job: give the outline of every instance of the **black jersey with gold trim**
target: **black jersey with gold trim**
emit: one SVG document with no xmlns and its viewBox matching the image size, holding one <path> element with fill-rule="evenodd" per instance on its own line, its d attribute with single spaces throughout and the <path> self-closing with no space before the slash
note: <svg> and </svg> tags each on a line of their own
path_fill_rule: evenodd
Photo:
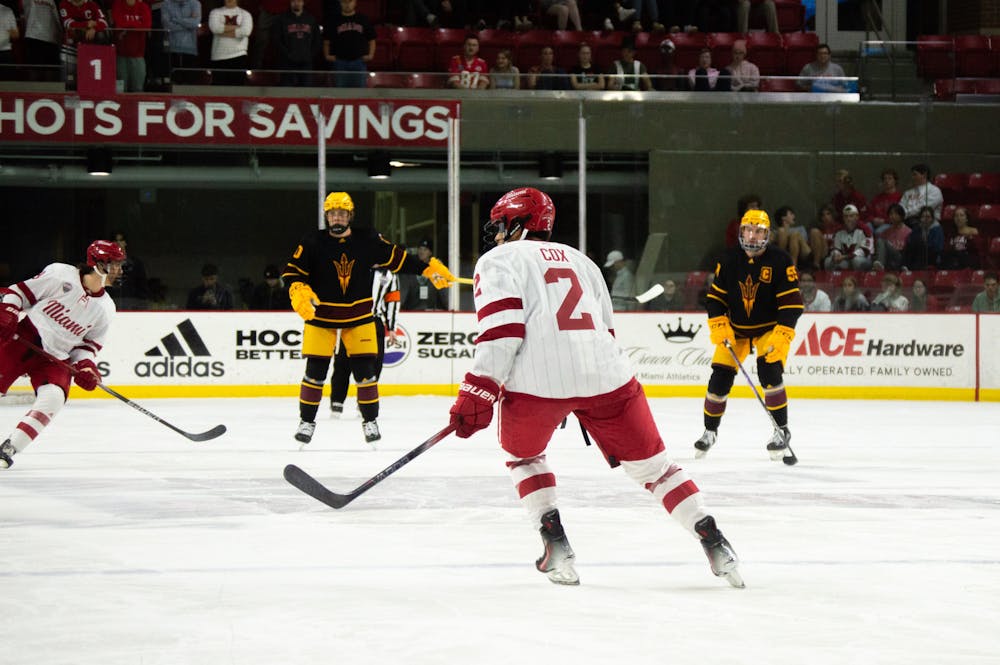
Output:
<svg viewBox="0 0 1000 665">
<path fill-rule="evenodd" d="M 407 253 L 404 247 L 394 244 L 372 229 L 352 226 L 350 235 L 345 238 L 332 237 L 327 230 L 317 230 L 303 237 L 285 268 L 282 276 L 288 286 L 299 281 L 305 282 L 313 289 L 319 301 L 315 318 L 306 323 L 326 328 L 354 327 L 372 321 L 372 295 L 373 269 L 385 269 L 395 273 L 420 274 L 428 267 L 426 263 Z"/>
<path fill-rule="evenodd" d="M 787 253 L 773 245 L 767 247 L 761 255 L 751 258 L 739 247 L 727 250 L 716 266 L 715 279 L 707 295 L 707 309 L 709 317 L 727 315 L 737 338 L 755 338 L 779 324 L 793 328 L 803 311 L 803 304 L 796 269 Z"/>
</svg>

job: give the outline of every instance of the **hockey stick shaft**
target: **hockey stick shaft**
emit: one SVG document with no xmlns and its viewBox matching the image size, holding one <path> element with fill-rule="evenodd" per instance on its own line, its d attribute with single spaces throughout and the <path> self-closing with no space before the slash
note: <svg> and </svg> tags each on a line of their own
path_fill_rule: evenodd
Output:
<svg viewBox="0 0 1000 665">
<path fill-rule="evenodd" d="M 771 412 L 767 407 L 766 403 L 752 378 L 746 370 L 736 354 L 730 342 L 726 339 L 725 345 L 731 356 L 746 380 L 749 386 L 771 422 L 775 430 L 780 430 L 780 427 Z M 789 464 L 797 463 L 797 458 L 789 443 L 787 443 L 790 460 L 795 460 Z"/>
<path fill-rule="evenodd" d="M 658 283 L 643 293 L 634 297 L 640 303 L 646 303 L 661 295 L 664 291 L 664 287 Z"/>
<path fill-rule="evenodd" d="M 460 284 L 468 285 L 472 285 L 474 283 L 472 278 L 456 277 L 456 282 Z"/>
<path fill-rule="evenodd" d="M 350 503 L 373 487 L 378 484 L 455 431 L 455 426 L 450 424 L 438 432 L 353 490 L 345 494 L 334 493 L 317 480 L 299 467 L 289 464 L 283 469 L 283 475 L 287 482 L 306 494 L 323 503 L 335 509 L 342 508 Z"/>
<path fill-rule="evenodd" d="M 105 392 L 125 403 L 145 415 L 192 441 L 199 442 L 210 440 L 218 437 L 226 432 L 226 427 L 221 424 L 205 432 L 197 433 L 186 432 L 163 419 L 101 382 L 96 385 Z M 36 353 L 65 368 L 75 377 L 80 372 L 69 363 L 55 357 L 34 343 L 16 334 L 13 338 Z"/>
</svg>

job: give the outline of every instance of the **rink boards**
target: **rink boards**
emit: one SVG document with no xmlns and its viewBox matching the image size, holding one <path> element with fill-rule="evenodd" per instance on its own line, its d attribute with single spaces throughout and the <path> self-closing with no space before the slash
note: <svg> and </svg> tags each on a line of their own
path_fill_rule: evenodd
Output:
<svg viewBox="0 0 1000 665">
<path fill-rule="evenodd" d="M 908 399 L 1000 400 L 1000 316 L 957 314 L 879 314 L 806 314 L 800 319 L 786 369 L 786 386 L 794 397 Z M 297 314 L 278 312 L 124 312 L 117 315 L 99 363 L 105 382 L 132 397 L 253 396 L 296 396 L 305 363 L 300 354 L 302 323 Z M 616 316 L 616 334 L 651 397 L 696 396 L 704 394 L 713 350 L 703 314 L 683 313 L 624 313 Z M 382 394 L 450 394 L 472 364 L 475 351 L 476 317 L 473 313 L 405 312 L 398 317 L 397 345 L 388 347 L 381 383 Z M 751 396 L 742 377 L 737 377 L 735 396 Z M 753 356 L 745 364 L 747 370 L 756 373 Z M 74 386 L 73 397 L 88 395 Z"/>
</svg>

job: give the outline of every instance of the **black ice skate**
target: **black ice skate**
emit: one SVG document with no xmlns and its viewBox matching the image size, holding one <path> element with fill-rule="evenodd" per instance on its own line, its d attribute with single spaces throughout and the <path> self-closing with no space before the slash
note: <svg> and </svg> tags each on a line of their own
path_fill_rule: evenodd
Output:
<svg viewBox="0 0 1000 665">
<path fill-rule="evenodd" d="M 0 468 L 8 468 L 13 465 L 12 457 L 16 454 L 16 450 L 11 444 L 9 439 L 0 444 Z"/>
<path fill-rule="evenodd" d="M 374 447 L 375 443 L 381 439 L 381 436 L 378 425 L 376 420 L 366 421 L 362 422 L 362 427 L 366 442 L 370 444 Z"/>
<path fill-rule="evenodd" d="M 330 402 L 330 409 L 331 413 L 334 418 L 340 418 L 343 413 L 343 403 L 337 402 Z"/>
<path fill-rule="evenodd" d="M 316 425 L 315 422 L 300 421 L 298 428 L 294 436 L 294 438 L 304 444 L 306 444 L 310 442 L 314 434 Z"/>
<path fill-rule="evenodd" d="M 738 571 L 738 559 L 730 544 L 718 529 L 712 516 L 707 516 L 695 524 L 695 530 L 699 536 L 714 575 L 725 578 L 733 587 L 744 589 L 745 585 Z"/>
<path fill-rule="evenodd" d="M 554 509 L 542 515 L 540 533 L 543 541 L 544 549 L 543 555 L 536 560 L 536 567 L 540 572 L 544 572 L 552 583 L 566 585 L 579 585 L 579 577 L 574 567 L 575 555 L 569 543 L 562 526 L 558 510 Z"/>
<path fill-rule="evenodd" d="M 774 430 L 772 436 L 766 445 L 766 448 L 772 461 L 778 461 L 791 456 L 789 444 L 791 438 L 790 429 L 786 426 Z"/>
<path fill-rule="evenodd" d="M 696 449 L 695 457 L 699 459 L 705 456 L 709 449 L 716 443 L 718 432 L 706 429 L 702 436 L 693 444 Z"/>
</svg>

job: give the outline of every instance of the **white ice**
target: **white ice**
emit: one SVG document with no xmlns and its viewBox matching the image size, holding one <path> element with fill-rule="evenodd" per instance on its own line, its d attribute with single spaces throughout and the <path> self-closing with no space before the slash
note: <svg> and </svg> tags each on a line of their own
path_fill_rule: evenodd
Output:
<svg viewBox="0 0 1000 665">
<path fill-rule="evenodd" d="M 305 452 L 291 438 L 298 420 L 296 399 L 137 400 L 178 427 L 197 432 L 223 422 L 230 432 L 213 442 L 194 444 L 116 400 L 71 400 L 40 438 L 0 475 L 0 665 L 273 665 L 590 663 L 627 664 L 1000 664 L 1000 444 L 1000 404 L 792 400 L 793 443 L 801 462 L 794 468 L 769 461 L 763 448 L 771 426 L 755 399 L 731 400 L 717 445 L 705 459 L 693 460 L 692 442 L 701 432 L 701 399 L 658 399 L 651 402 L 670 454 L 690 472 L 741 560 L 747 589 L 738 591 L 711 574 L 701 546 L 619 469 L 610 470 L 595 447 L 586 448 L 574 419 L 553 438 L 548 457 L 558 476 L 562 517 L 577 556 L 580 588 L 554 586 L 532 567 L 542 543 L 516 500 L 492 429 L 466 441 L 449 437 L 342 510 L 331 510 L 290 486 L 281 478 L 284 465 L 294 462 L 340 492 L 356 487 L 445 425 L 450 398 L 389 396 L 382 402 L 382 443 L 374 453 L 363 442 L 357 415 L 338 421 L 321 412 L 316 436 Z M 0 431 L 11 429 L 26 406 L 2 406 Z"/>
</svg>

